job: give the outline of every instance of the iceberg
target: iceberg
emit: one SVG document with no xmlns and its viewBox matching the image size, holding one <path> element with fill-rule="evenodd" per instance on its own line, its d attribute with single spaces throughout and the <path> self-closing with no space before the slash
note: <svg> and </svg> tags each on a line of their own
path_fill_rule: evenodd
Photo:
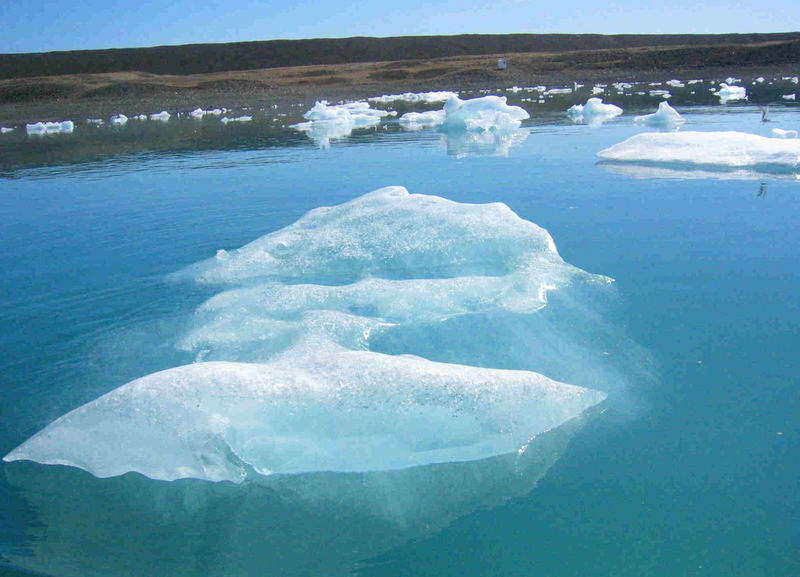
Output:
<svg viewBox="0 0 800 577">
<path fill-rule="evenodd" d="M 121 113 L 116 115 L 115 115 L 110 118 L 110 123 L 115 126 L 124 126 L 128 121 L 128 117 Z"/>
<path fill-rule="evenodd" d="M 796 95 L 793 93 L 791 94 L 782 95 L 782 99 L 785 100 L 793 101 L 796 99 Z"/>
<path fill-rule="evenodd" d="M 215 109 L 204 110 L 201 108 L 197 108 L 189 113 L 191 117 L 197 120 L 203 119 L 206 116 L 219 116 L 223 114 L 226 110 L 217 108 Z"/>
<path fill-rule="evenodd" d="M 55 122 L 40 122 L 33 124 L 26 124 L 26 131 L 28 135 L 60 134 L 61 133 L 67 134 L 72 133 L 74 129 L 74 125 L 72 121 L 68 120 L 67 121 Z"/>
<path fill-rule="evenodd" d="M 796 171 L 800 162 L 800 140 L 768 138 L 763 136 L 731 131 L 723 132 L 646 133 L 633 136 L 622 142 L 599 152 L 598 157 L 609 161 L 660 164 L 687 165 L 727 168 L 752 167 L 768 171 Z"/>
<path fill-rule="evenodd" d="M 610 119 L 622 114 L 623 109 L 615 105 L 603 103 L 602 98 L 589 98 L 585 105 L 574 105 L 567 110 L 568 117 L 575 123 L 584 123 L 592 125 L 599 125 Z"/>
<path fill-rule="evenodd" d="M 0 127 L 0 134 L 6 134 L 14 131 L 16 129 L 12 127 L 10 127 L 12 128 L 6 127 Z"/>
<path fill-rule="evenodd" d="M 778 128 L 773 128 L 771 132 L 772 137 L 775 138 L 789 139 L 793 139 L 798 137 L 798 130 L 785 130 Z"/>
<path fill-rule="evenodd" d="M 668 101 L 663 101 L 659 103 L 658 110 L 654 113 L 647 115 L 638 116 L 634 118 L 634 123 L 660 127 L 673 128 L 686 122 L 677 111 L 669 105 Z"/>
<path fill-rule="evenodd" d="M 149 119 L 162 122 L 168 122 L 171 116 L 167 111 L 162 111 L 159 113 L 150 114 Z"/>
<path fill-rule="evenodd" d="M 431 92 L 414 93 L 408 92 L 401 94 L 384 95 L 377 97 L 371 97 L 367 101 L 386 104 L 397 102 L 405 102 L 414 104 L 419 103 L 429 104 L 443 102 L 447 101 L 450 97 L 458 97 L 457 93 L 449 91 L 435 91 Z"/>
<path fill-rule="evenodd" d="M 685 87 L 685 84 L 679 80 L 675 79 L 667 80 L 666 84 L 671 87 L 677 88 L 681 88 Z"/>
<path fill-rule="evenodd" d="M 97 125 L 101 125 L 105 123 L 104 122 L 101 118 L 91 118 L 86 120 L 87 124 Z"/>
<path fill-rule="evenodd" d="M 409 194 L 403 187 L 388 187 L 337 206 L 314 209 L 292 225 L 181 271 L 175 278 L 223 287 L 196 312 L 194 325 L 181 341 L 181 347 L 196 354 L 197 362 L 144 376 L 62 416 L 7 455 L 5 461 L 28 460 L 79 467 L 101 478 L 133 471 L 161 481 L 185 478 L 240 482 L 249 477 L 326 471 L 343 472 L 389 471 L 442 463 L 459 463 L 524 452 L 532 439 L 575 418 L 605 399 L 603 392 L 559 382 L 533 371 L 483 368 L 372 350 L 374 339 L 398 330 L 429 331 L 451 320 L 495 314 L 531 315 L 545 307 L 548 293 L 579 282 L 606 284 L 611 279 L 583 272 L 562 260 L 549 233 L 498 203 L 477 205 L 455 203 L 440 197 Z"/>
<path fill-rule="evenodd" d="M 442 110 L 430 111 L 423 113 L 410 112 L 403 115 L 399 120 L 400 125 L 407 130 L 416 130 L 427 127 L 437 127 L 444 132 L 456 133 L 461 132 L 509 132 L 517 130 L 521 125 L 522 120 L 529 118 L 529 114 L 521 107 L 508 105 L 506 97 L 491 95 L 472 99 L 463 100 L 455 96 L 449 97 Z"/>
<path fill-rule="evenodd" d="M 658 89 L 654 89 L 656 90 L 651 90 L 649 91 L 649 95 L 653 97 L 660 96 L 665 99 L 668 99 L 672 97 L 672 95 L 668 90 Z"/>
<path fill-rule="evenodd" d="M 391 114 L 387 111 L 374 109 L 366 102 L 355 102 L 337 105 L 329 105 L 325 100 L 316 103 L 303 117 L 308 121 L 292 125 L 291 128 L 306 133 L 319 147 L 324 149 L 329 148 L 331 141 L 351 136 L 353 130 L 373 127 L 378 125 L 383 118 Z"/>
<path fill-rule="evenodd" d="M 446 115 L 444 110 L 435 110 L 420 113 L 418 112 L 409 112 L 400 117 L 398 122 L 403 129 L 410 131 L 414 131 L 429 128 L 434 128 L 442 125 L 445 121 Z"/>
<path fill-rule="evenodd" d="M 745 88 L 738 86 L 732 86 L 726 83 L 721 83 L 719 90 L 713 93 L 720 99 L 720 104 L 725 104 L 730 101 L 745 100 L 747 97 Z"/>
<path fill-rule="evenodd" d="M 232 122 L 237 123 L 244 123 L 252 121 L 253 117 L 245 115 L 238 117 L 225 117 L 221 118 L 221 122 L 225 125 Z"/>
</svg>

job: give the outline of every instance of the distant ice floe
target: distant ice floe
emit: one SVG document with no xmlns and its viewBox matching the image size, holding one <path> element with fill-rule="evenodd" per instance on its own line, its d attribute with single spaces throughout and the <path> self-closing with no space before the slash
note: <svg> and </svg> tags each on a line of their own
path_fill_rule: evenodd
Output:
<svg viewBox="0 0 800 577">
<path fill-rule="evenodd" d="M 425 128 L 435 128 L 444 134 L 449 154 L 456 156 L 489 155 L 506 155 L 511 147 L 523 141 L 529 133 L 520 130 L 521 122 L 529 117 L 528 111 L 520 107 L 508 105 L 506 97 L 491 95 L 477 98 L 465 100 L 452 96 L 445 104 L 442 110 L 429 111 L 421 113 L 413 112 L 404 114 L 399 120 L 399 124 L 406 130 L 419 130 Z"/>
<path fill-rule="evenodd" d="M 0 127 L 0 134 L 6 134 L 15 131 L 15 128 L 11 127 Z"/>
<path fill-rule="evenodd" d="M 573 88 L 553 88 L 546 90 L 543 94 L 547 96 L 565 94 L 569 94 L 573 93 Z"/>
<path fill-rule="evenodd" d="M 128 117 L 121 113 L 110 117 L 110 123 L 115 126 L 124 126 L 128 121 Z"/>
<path fill-rule="evenodd" d="M 28 135 L 35 135 L 68 134 L 73 132 L 74 128 L 74 123 L 69 120 L 58 122 L 40 122 L 33 124 L 26 124 L 26 131 Z"/>
<path fill-rule="evenodd" d="M 733 86 L 726 83 L 721 83 L 719 90 L 713 93 L 720 99 L 721 105 L 731 101 L 747 100 L 746 88 L 738 86 Z"/>
<path fill-rule="evenodd" d="M 721 170 L 744 168 L 766 173 L 796 173 L 800 167 L 800 140 L 774 138 L 733 131 L 723 132 L 648 133 L 636 135 L 598 153 L 598 157 L 606 161 L 672 166 L 682 166 Z"/>
<path fill-rule="evenodd" d="M 595 96 L 602 94 L 605 92 L 605 86 L 598 85 L 594 85 L 592 89 L 592 95 Z"/>
<path fill-rule="evenodd" d="M 91 118 L 86 120 L 87 124 L 98 125 L 103 125 L 104 123 L 103 119 L 99 118 Z"/>
<path fill-rule="evenodd" d="M 567 110 L 568 117 L 575 123 L 583 123 L 595 126 L 603 123 L 623 113 L 622 108 L 612 104 L 605 103 L 599 98 L 594 97 L 587 100 L 586 104 L 582 105 L 574 105 Z"/>
<path fill-rule="evenodd" d="M 444 102 L 453 97 L 458 97 L 457 93 L 449 91 L 434 91 L 430 92 L 415 93 L 409 92 L 401 94 L 381 95 L 383 96 L 369 98 L 368 102 L 380 103 L 385 104 L 397 102 L 418 103 L 435 103 Z"/>
<path fill-rule="evenodd" d="M 7 461 L 26 460 L 79 467 L 101 478 L 134 471 L 160 481 L 184 478 L 241 482 L 249 475 L 385 471 L 524 453 L 532 439 L 571 420 L 606 398 L 603 392 L 558 382 L 530 370 L 504 370 L 433 361 L 407 354 L 386 354 L 370 350 L 370 342 L 382 334 L 410 329 L 416 335 L 440 329 L 447 320 L 477 318 L 497 311 L 528 316 L 545 306 L 547 293 L 579 282 L 606 284 L 610 279 L 582 271 L 562 260 L 548 231 L 520 218 L 504 204 L 460 204 L 437 196 L 411 195 L 403 187 L 388 187 L 338 206 L 315 209 L 291 225 L 184 270 L 185 279 L 221 287 L 197 312 L 195 326 L 181 346 L 213 359 L 177 367 L 139 378 L 59 418 L 3 458 Z"/>
<path fill-rule="evenodd" d="M 773 128 L 771 132 L 772 137 L 775 138 L 790 139 L 794 139 L 798 137 L 798 130 L 785 130 L 778 128 Z"/>
<path fill-rule="evenodd" d="M 392 115 L 388 111 L 371 108 L 368 102 L 355 102 L 337 105 L 329 105 L 327 101 L 319 101 L 308 111 L 302 116 L 308 120 L 291 126 L 291 128 L 306 133 L 321 149 L 329 148 L 331 141 L 350 136 L 354 130 L 373 127 L 379 124 L 382 118 Z"/>
<path fill-rule="evenodd" d="M 251 122 L 253 118 L 252 116 L 245 115 L 238 117 L 225 117 L 221 118 L 222 124 L 226 125 L 229 123 L 242 123 Z"/>
<path fill-rule="evenodd" d="M 227 110 L 218 108 L 213 109 L 205 110 L 201 108 L 196 108 L 188 114 L 194 119 L 199 120 L 207 116 L 220 116 Z"/>
<path fill-rule="evenodd" d="M 782 99 L 785 100 L 789 101 L 793 101 L 796 99 L 796 95 L 794 93 L 790 94 L 782 95 Z"/>
<path fill-rule="evenodd" d="M 165 111 L 161 111 L 160 113 L 150 114 L 149 118 L 152 120 L 162 122 L 168 122 L 171 116 L 169 112 Z"/>
<path fill-rule="evenodd" d="M 668 128 L 674 128 L 683 124 L 685 120 L 675 109 L 671 107 L 667 101 L 663 101 L 659 103 L 658 109 L 655 113 L 634 117 L 634 123 L 636 124 Z"/>
<path fill-rule="evenodd" d="M 672 79 L 667 81 L 666 84 L 671 87 L 676 88 L 682 88 L 686 86 L 682 81 L 676 79 Z"/>
<path fill-rule="evenodd" d="M 649 93 L 650 96 L 655 97 L 660 96 L 665 99 L 668 99 L 672 97 L 672 94 L 667 90 L 660 89 L 656 89 L 654 90 L 650 90 Z"/>
</svg>

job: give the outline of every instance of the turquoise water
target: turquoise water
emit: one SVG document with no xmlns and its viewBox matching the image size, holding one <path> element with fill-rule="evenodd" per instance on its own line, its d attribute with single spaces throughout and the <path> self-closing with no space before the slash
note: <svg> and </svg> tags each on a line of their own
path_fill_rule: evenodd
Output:
<svg viewBox="0 0 800 577">
<path fill-rule="evenodd" d="M 340 204 L 388 184 L 465 203 L 503 202 L 520 216 L 548 230 L 566 263 L 616 280 L 608 291 L 553 296 L 534 319 L 500 315 L 455 320 L 421 334 L 397 332 L 373 344 L 383 352 L 416 354 L 432 360 L 505 368 L 534 369 L 561 380 L 610 392 L 602 412 L 541 440 L 531 461 L 510 463 L 498 460 L 391 475 L 314 475 L 238 485 L 197 481 L 155 482 L 135 473 L 102 481 L 75 469 L 12 462 L 0 464 L 0 560 L 7 565 L 55 575 L 677 575 L 800 575 L 800 382 L 799 184 L 785 175 L 730 179 L 725 176 L 629 174 L 596 162 L 596 152 L 641 131 L 627 116 L 597 128 L 569 125 L 554 117 L 531 122 L 528 136 L 503 156 L 447 155 L 465 148 L 432 132 L 364 131 L 323 151 L 296 135 L 179 153 L 155 152 L 92 162 L 6 170 L 0 184 L 0 325 L 2 396 L 0 407 L 0 453 L 7 453 L 57 417 L 137 377 L 195 360 L 176 346 L 196 310 L 214 291 L 207 287 L 169 281 L 170 273 L 286 226 L 313 208 Z M 762 125 L 757 107 L 688 111 L 686 130 L 740 130 L 768 135 L 770 127 L 795 128 L 799 117 L 792 108 L 771 111 L 772 125 Z"/>
</svg>

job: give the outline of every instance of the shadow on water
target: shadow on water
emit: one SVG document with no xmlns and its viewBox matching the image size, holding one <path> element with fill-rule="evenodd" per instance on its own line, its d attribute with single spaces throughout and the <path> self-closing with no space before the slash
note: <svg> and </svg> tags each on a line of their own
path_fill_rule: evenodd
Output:
<svg viewBox="0 0 800 577">
<path fill-rule="evenodd" d="M 6 566 L 61 576 L 297 575 L 349 575 L 358 562 L 412 540 L 434 534 L 462 516 L 499 506 L 508 500 L 528 494 L 564 452 L 573 436 L 590 420 L 606 410 L 601 404 L 555 429 L 536 436 L 524 451 L 472 462 L 440 464 L 395 471 L 356 474 L 326 473 L 263 477 L 255 474 L 243 484 L 215 483 L 190 479 L 171 482 L 155 481 L 134 473 L 102 480 L 76 468 L 17 462 L 3 465 L 6 484 L 15 494 L 13 501 L 31 510 L 32 516 L 11 515 L 12 519 L 36 519 L 14 528 L 25 540 L 4 554 Z"/>
</svg>

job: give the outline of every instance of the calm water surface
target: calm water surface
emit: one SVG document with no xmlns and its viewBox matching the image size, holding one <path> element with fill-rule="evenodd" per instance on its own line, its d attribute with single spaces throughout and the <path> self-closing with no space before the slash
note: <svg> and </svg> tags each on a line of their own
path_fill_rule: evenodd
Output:
<svg viewBox="0 0 800 577">
<path fill-rule="evenodd" d="M 313 477 L 300 486 L 152 481 L 135 474 L 100 481 L 78 470 L 23 463 L 0 463 L 0 563 L 55 575 L 270 575 L 781 576 L 800 575 L 800 184 L 791 177 L 636 173 L 596 163 L 596 152 L 641 131 L 628 115 L 596 129 L 543 119 L 525 127 L 530 133 L 501 157 L 426 132 L 406 134 L 393 129 L 363 132 L 321 151 L 298 135 L 218 150 L 147 153 L 89 163 L 9 170 L 0 175 L 0 452 L 4 455 L 57 417 L 137 377 L 194 360 L 176 347 L 176 339 L 196 308 L 211 294 L 207 289 L 168 282 L 169 273 L 288 225 L 312 208 L 339 204 L 389 184 L 466 203 L 500 202 L 551 232 L 562 258 L 577 267 L 615 279 L 612 297 L 603 301 L 599 335 L 581 335 L 606 357 L 552 361 L 550 376 L 592 388 L 593 367 L 601 361 L 625 376 L 625 386 L 612 392 L 604 411 L 541 452 L 560 456 L 540 481 L 538 472 L 512 481 L 496 472 L 505 466 L 491 461 L 457 473 L 437 469 L 403 479 Z M 772 110 L 772 125 L 762 125 L 756 107 L 699 108 L 687 114 L 686 130 L 739 130 L 767 135 L 772 126 L 797 129 L 800 117 L 794 109 Z M 522 353 L 491 359 L 475 352 L 475 363 L 526 369 L 527 358 L 548 361 L 516 342 L 512 322 L 492 328 L 493 338 Z M 380 342 L 385 352 L 411 352 L 435 360 L 450 361 L 455 353 L 434 333 L 427 341 Z M 480 343 L 479 326 L 469 325 L 463 338 Z M 370 500 L 384 482 L 389 500 Z M 580 333 L 580 327 L 564 326 L 560 334 Z"/>
</svg>

